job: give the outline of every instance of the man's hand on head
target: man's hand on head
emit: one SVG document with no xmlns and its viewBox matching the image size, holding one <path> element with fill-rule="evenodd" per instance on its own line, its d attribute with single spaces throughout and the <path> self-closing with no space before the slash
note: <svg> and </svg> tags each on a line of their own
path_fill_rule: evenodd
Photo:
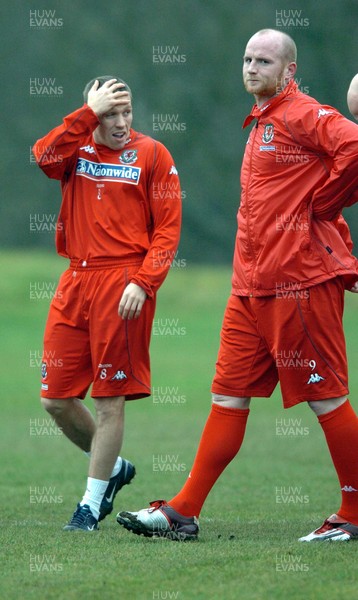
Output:
<svg viewBox="0 0 358 600">
<path fill-rule="evenodd" d="M 87 104 L 99 118 L 100 117 L 112 109 L 117 106 L 124 106 L 129 103 L 131 100 L 129 92 L 124 89 L 126 85 L 119 81 L 118 83 L 116 79 L 107 80 L 101 87 L 97 79 L 90 90 L 89 89 Z"/>
</svg>

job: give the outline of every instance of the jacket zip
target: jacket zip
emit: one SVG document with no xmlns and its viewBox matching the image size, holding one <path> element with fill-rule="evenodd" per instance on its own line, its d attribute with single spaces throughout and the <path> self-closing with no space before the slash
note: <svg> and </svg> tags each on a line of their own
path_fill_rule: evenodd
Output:
<svg viewBox="0 0 358 600">
<path fill-rule="evenodd" d="M 249 184 L 250 184 L 252 169 L 251 171 L 253 153 L 254 151 L 254 145 L 256 138 L 258 127 L 258 119 L 254 128 L 255 130 L 253 138 L 252 143 L 249 162 L 249 174 L 247 179 L 246 190 L 246 205 L 247 203 L 246 212 L 246 221 L 247 231 L 248 243 L 250 250 L 251 255 L 254 263 L 256 262 L 256 258 L 254 250 L 252 241 L 250 236 L 249 223 L 249 211 L 248 192 Z M 252 271 L 251 278 L 249 284 L 249 291 L 250 289 L 249 297 L 253 297 L 253 286 L 254 268 Z"/>
</svg>

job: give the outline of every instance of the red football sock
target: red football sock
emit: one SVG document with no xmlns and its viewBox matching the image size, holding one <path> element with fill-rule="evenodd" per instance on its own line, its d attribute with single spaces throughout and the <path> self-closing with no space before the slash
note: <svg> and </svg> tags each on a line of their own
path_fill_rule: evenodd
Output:
<svg viewBox="0 0 358 600">
<path fill-rule="evenodd" d="M 358 419 L 356 414 L 350 404 L 349 399 L 346 402 L 331 412 L 318 416 L 318 419 L 322 427 L 340 483 L 342 492 L 342 504 L 337 514 L 345 520 L 358 526 Z"/>
<path fill-rule="evenodd" d="M 247 420 L 249 413 L 249 409 L 228 408 L 213 404 L 201 438 L 193 466 L 188 478 L 182 489 L 169 503 L 174 509 L 185 516 L 199 516 L 203 504 L 212 487 L 223 471 L 239 451 L 244 437 Z"/>
</svg>

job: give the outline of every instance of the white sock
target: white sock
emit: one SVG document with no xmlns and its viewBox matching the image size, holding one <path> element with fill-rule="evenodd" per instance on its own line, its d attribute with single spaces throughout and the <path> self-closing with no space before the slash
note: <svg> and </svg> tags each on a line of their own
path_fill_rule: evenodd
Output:
<svg viewBox="0 0 358 600">
<path fill-rule="evenodd" d="M 80 504 L 81 506 L 85 505 L 85 504 L 89 506 L 94 517 L 98 520 L 99 516 L 100 506 L 109 482 L 88 477 L 87 482 L 87 486 L 86 491 Z"/>
<path fill-rule="evenodd" d="M 114 466 L 112 472 L 110 476 L 111 478 L 118 474 L 122 466 L 122 459 L 119 455 Z"/>
<path fill-rule="evenodd" d="M 119 455 L 114 466 L 111 474 L 110 477 L 111 478 L 117 475 L 119 472 L 122 466 L 122 459 Z M 88 452 L 84 451 L 84 452 L 90 459 L 91 455 L 91 452 Z"/>
</svg>

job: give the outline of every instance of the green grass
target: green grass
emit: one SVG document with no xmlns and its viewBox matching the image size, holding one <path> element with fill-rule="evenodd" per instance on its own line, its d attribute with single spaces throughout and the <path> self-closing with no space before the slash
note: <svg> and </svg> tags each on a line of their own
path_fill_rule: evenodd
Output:
<svg viewBox="0 0 358 600">
<path fill-rule="evenodd" d="M 211 493 L 202 512 L 200 541 L 186 544 L 140 538 L 120 529 L 113 515 L 104 521 L 99 532 L 93 535 L 64 533 L 62 529 L 82 494 L 86 479 L 87 459 L 61 435 L 30 435 L 30 425 L 48 419 L 38 402 L 39 370 L 30 366 L 29 353 L 41 350 L 48 300 L 30 300 L 30 286 L 37 282 L 55 282 L 66 262 L 48 253 L 3 253 L 1 261 L 2 278 L 1 311 L 2 419 L 0 440 L 2 455 L 0 548 L 2 553 L 1 597 L 5 598 L 150 600 L 156 598 L 245 600 L 330 599 L 356 596 L 356 544 L 299 545 L 296 538 L 308 532 L 339 505 L 339 489 L 321 431 L 312 412 L 305 405 L 283 412 L 278 389 L 270 400 L 260 399 L 253 401 L 246 437 L 238 458 L 230 464 Z M 137 465 L 137 478 L 117 497 L 115 510 L 142 508 L 152 499 L 169 498 L 177 492 L 187 477 L 210 405 L 210 385 L 214 370 L 223 311 L 230 288 L 231 268 L 197 268 L 189 266 L 185 269 L 174 269 L 159 294 L 156 319 L 176 319 L 182 335 L 152 336 L 153 387 L 160 388 L 157 398 L 172 394 L 182 398 L 180 403 L 162 403 L 148 399 L 129 403 L 126 412 L 126 430 L 123 454 Z M 356 323 L 356 296 L 347 293 L 345 316 L 353 406 L 358 390 Z M 299 419 L 307 435 L 281 436 L 276 433 L 277 419 Z M 183 471 L 153 472 L 153 455 L 173 455 Z M 288 505 L 276 500 L 279 487 L 300 488 L 296 500 Z M 55 488 L 46 495 L 48 502 L 30 502 L 30 488 Z M 52 571 L 45 570 L 43 560 L 52 565 Z"/>
</svg>

